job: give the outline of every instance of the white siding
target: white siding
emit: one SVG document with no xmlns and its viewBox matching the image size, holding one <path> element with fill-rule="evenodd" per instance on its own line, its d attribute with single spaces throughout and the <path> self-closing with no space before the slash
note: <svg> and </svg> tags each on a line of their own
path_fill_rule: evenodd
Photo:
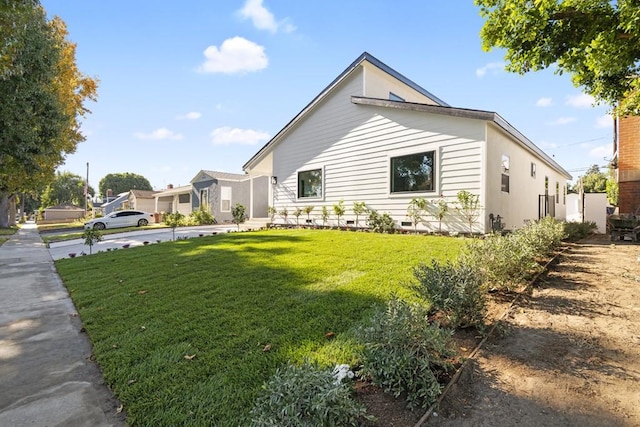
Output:
<svg viewBox="0 0 640 427">
<path fill-rule="evenodd" d="M 345 219 L 355 219 L 352 209 L 354 201 L 364 201 L 368 207 L 391 214 L 398 224 L 406 219 L 407 206 L 412 197 L 423 197 L 434 200 L 442 194 L 452 201 L 459 190 L 466 189 L 478 194 L 481 187 L 482 144 L 485 129 L 483 121 L 386 108 L 351 104 L 350 96 L 362 94 L 362 73 L 356 73 L 306 117 L 274 148 L 273 157 L 274 175 L 278 176 L 278 184 L 274 190 L 274 205 L 278 211 L 287 206 L 290 224 L 296 221 L 290 214 L 297 207 L 311 205 L 315 207 L 312 215 L 318 219 L 322 205 L 329 206 L 331 213 L 331 223 L 335 223 L 331 206 L 342 199 L 346 208 Z M 397 195 L 389 193 L 390 171 L 390 157 L 421 152 L 435 150 L 435 192 Z M 297 200 L 297 171 L 324 168 L 324 195 L 322 200 Z M 443 229 L 465 231 L 452 219 L 443 223 Z M 437 230 L 437 219 L 430 217 L 426 229 Z M 282 218 L 276 215 L 276 222 L 282 222 Z M 451 206 L 450 217 L 456 214 Z"/>
</svg>

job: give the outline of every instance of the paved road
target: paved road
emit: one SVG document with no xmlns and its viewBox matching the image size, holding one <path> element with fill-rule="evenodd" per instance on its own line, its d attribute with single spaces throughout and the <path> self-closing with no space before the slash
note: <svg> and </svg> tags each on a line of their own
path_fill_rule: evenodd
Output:
<svg viewBox="0 0 640 427">
<path fill-rule="evenodd" d="M 152 243 L 160 241 L 168 241 L 173 240 L 173 234 L 171 229 L 166 228 L 151 230 L 145 230 L 105 235 L 103 241 L 95 244 L 92 249 L 93 254 L 101 251 L 105 251 L 110 248 L 121 248 L 127 244 L 131 247 L 142 246 L 145 241 Z M 53 260 L 69 257 L 69 253 L 74 253 L 79 257 L 82 253 L 89 254 L 89 247 L 85 245 L 83 239 L 75 239 L 50 244 L 49 252 Z M 175 233 L 176 239 L 181 238 L 188 238 L 199 237 L 199 235 L 209 235 L 213 233 L 224 233 L 238 229 L 236 225 L 214 225 L 210 226 L 182 227 L 176 229 Z"/>
</svg>

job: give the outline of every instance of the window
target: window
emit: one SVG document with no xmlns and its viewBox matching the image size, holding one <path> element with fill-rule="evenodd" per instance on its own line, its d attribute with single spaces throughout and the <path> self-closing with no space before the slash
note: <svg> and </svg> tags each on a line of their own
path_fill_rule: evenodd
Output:
<svg viewBox="0 0 640 427">
<path fill-rule="evenodd" d="M 558 204 L 560 199 L 559 197 L 560 187 L 558 182 L 556 182 L 555 194 L 556 204 Z"/>
<path fill-rule="evenodd" d="M 178 197 L 178 203 L 190 203 L 190 194 L 179 194 Z"/>
<path fill-rule="evenodd" d="M 510 189 L 509 182 L 509 178 L 510 160 L 509 156 L 502 155 L 501 168 L 501 191 L 504 192 L 509 193 Z"/>
<path fill-rule="evenodd" d="M 405 102 L 405 99 L 397 95 L 392 92 L 389 92 L 389 100 L 396 101 Z"/>
<path fill-rule="evenodd" d="M 536 164 L 532 162 L 531 165 L 531 177 L 534 178 L 536 177 Z"/>
<path fill-rule="evenodd" d="M 200 209 L 208 209 L 209 205 L 208 189 L 204 189 L 200 190 Z"/>
<path fill-rule="evenodd" d="M 546 175 L 544 179 L 545 191 L 545 195 L 548 195 L 549 185 L 549 179 Z"/>
<path fill-rule="evenodd" d="M 298 198 L 323 198 L 323 176 L 322 169 L 313 169 L 315 170 L 302 171 L 298 172 Z"/>
<path fill-rule="evenodd" d="M 410 192 L 425 192 L 434 191 L 434 151 L 427 152 L 391 158 L 390 162 L 391 172 L 391 193 Z"/>
<path fill-rule="evenodd" d="M 220 187 L 221 195 L 221 211 L 224 212 L 230 212 L 231 208 L 232 190 L 232 188 L 227 186 L 222 186 Z"/>
<path fill-rule="evenodd" d="M 566 205 L 567 186 L 565 185 L 563 185 L 563 205 Z"/>
</svg>

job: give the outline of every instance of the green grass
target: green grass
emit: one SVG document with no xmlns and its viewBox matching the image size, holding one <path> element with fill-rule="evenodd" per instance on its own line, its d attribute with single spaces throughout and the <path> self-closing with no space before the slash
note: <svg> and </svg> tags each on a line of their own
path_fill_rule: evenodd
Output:
<svg viewBox="0 0 640 427">
<path fill-rule="evenodd" d="M 5 242 L 9 240 L 9 239 L 10 238 L 5 236 L 10 236 L 14 234 L 19 230 L 19 226 L 11 226 L 13 227 L 4 228 L 0 228 L 0 246 Z"/>
<path fill-rule="evenodd" d="M 412 268 L 433 258 L 444 260 L 456 257 L 463 243 L 461 239 L 419 236 L 308 230 L 281 230 L 244 233 L 234 233 L 151 245 L 85 257 L 56 261 L 57 269 L 70 292 L 94 346 L 95 358 L 102 368 L 106 381 L 124 404 L 131 425 L 247 425 L 249 412 L 261 386 L 277 368 L 289 361 L 299 362 L 308 357 L 322 364 L 355 363 L 358 346 L 352 338 L 352 330 L 371 314 L 374 306 L 388 300 L 392 293 L 412 299 L 407 283 L 413 279 Z M 324 336 L 327 332 L 336 333 L 332 341 Z M 262 351 L 268 343 L 271 351 Z"/>
</svg>

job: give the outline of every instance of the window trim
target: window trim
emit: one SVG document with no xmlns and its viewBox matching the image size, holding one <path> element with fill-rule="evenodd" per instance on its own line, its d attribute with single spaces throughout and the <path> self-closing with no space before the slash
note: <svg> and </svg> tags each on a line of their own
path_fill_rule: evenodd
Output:
<svg viewBox="0 0 640 427">
<path fill-rule="evenodd" d="M 325 181 L 325 167 L 323 166 L 315 167 L 317 166 L 309 166 L 296 170 L 295 176 L 296 180 L 296 200 L 299 201 L 309 201 L 307 200 L 323 201 L 325 197 L 326 192 Z M 299 177 L 300 173 L 316 171 L 319 170 L 321 174 L 321 195 L 319 196 L 300 197 L 300 179 Z"/>
<path fill-rule="evenodd" d="M 404 197 L 405 198 L 410 195 L 423 195 L 438 194 L 439 188 L 439 183 L 437 177 L 437 173 L 439 165 L 439 147 L 434 147 L 427 150 L 414 148 L 410 150 L 403 150 L 387 154 L 387 190 L 388 196 L 392 198 L 397 197 Z M 432 190 L 408 191 L 402 191 L 394 192 L 392 184 L 393 173 L 392 170 L 392 162 L 394 158 L 405 157 L 415 155 L 424 154 L 427 153 L 433 153 L 432 162 Z"/>
<path fill-rule="evenodd" d="M 231 212 L 232 200 L 232 187 L 230 186 L 222 186 L 221 184 L 220 189 L 220 212 Z M 229 191 L 229 195 L 228 199 L 223 198 L 223 189 L 227 189 L 228 187 Z M 229 201 L 229 205 L 228 209 L 226 209 L 225 211 L 223 203 L 227 200 Z"/>
</svg>

